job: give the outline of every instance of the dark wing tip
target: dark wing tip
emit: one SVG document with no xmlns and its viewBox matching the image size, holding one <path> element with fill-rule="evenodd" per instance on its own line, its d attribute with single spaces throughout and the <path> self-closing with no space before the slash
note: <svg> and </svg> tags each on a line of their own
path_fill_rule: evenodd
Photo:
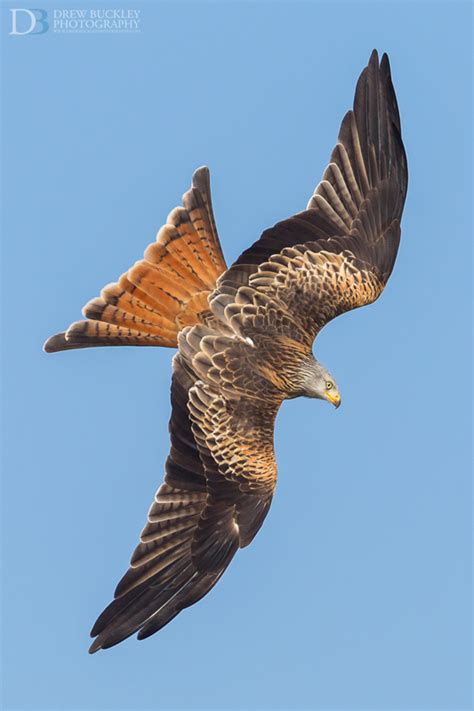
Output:
<svg viewBox="0 0 474 711">
<path fill-rule="evenodd" d="M 385 51 L 383 53 L 379 63 L 379 55 L 377 50 L 373 49 L 370 56 L 367 66 L 364 71 L 368 68 L 380 69 L 382 75 L 390 77 L 391 74 L 390 69 L 390 63 L 388 55 Z"/>
<path fill-rule="evenodd" d="M 379 67 L 379 57 L 378 50 L 374 48 L 371 53 L 369 58 L 368 65 L 374 64 Z M 380 61 L 380 66 L 386 66 L 390 68 L 389 58 L 387 52 L 383 52 Z"/>
<path fill-rule="evenodd" d="M 102 645 L 101 644 L 98 640 L 98 638 L 96 638 L 90 646 L 88 650 L 89 654 L 93 654 L 102 649 Z"/>
<path fill-rule="evenodd" d="M 374 48 L 371 53 L 369 60 L 369 65 L 372 64 L 376 64 L 378 67 L 379 62 L 377 49 Z"/>
</svg>

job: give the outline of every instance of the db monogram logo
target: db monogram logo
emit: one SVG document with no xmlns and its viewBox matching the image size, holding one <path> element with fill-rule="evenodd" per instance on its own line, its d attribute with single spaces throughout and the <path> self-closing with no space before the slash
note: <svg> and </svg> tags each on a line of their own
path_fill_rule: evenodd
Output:
<svg viewBox="0 0 474 711">
<path fill-rule="evenodd" d="M 49 28 L 49 24 L 46 19 L 48 15 L 46 11 L 42 9 L 10 8 L 11 16 L 11 30 L 8 34 L 20 36 L 31 34 L 43 34 L 47 32 Z"/>
</svg>

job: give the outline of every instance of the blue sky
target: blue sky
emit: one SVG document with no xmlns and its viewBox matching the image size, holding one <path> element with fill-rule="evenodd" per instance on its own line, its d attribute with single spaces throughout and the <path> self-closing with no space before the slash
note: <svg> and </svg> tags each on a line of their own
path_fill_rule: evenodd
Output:
<svg viewBox="0 0 474 711">
<path fill-rule="evenodd" d="M 3 629 L 4 709 L 321 709 L 466 709 L 470 707 L 470 366 L 471 110 L 470 100 L 471 4 L 460 2 L 131 2 L 114 6 L 141 9 L 142 32 L 135 35 L 9 35 L 9 3 L 2 5 L 4 132 L 4 303 Z M 333 321 L 316 341 L 315 354 L 335 374 L 344 402 L 337 412 L 323 403 L 301 399 L 284 404 L 275 427 L 280 484 L 269 516 L 254 543 L 237 556 L 216 589 L 145 643 L 131 639 L 108 652 L 87 656 L 88 631 L 124 571 L 161 475 L 168 447 L 170 349 L 94 349 L 48 356 L 40 350 L 45 338 L 80 317 L 80 307 L 139 258 L 188 185 L 195 167 L 210 165 L 216 220 L 229 263 L 266 227 L 304 207 L 329 158 L 343 114 L 351 104 L 355 82 L 373 47 L 390 54 L 411 173 L 400 253 L 388 288 L 376 304 Z M 47 11 L 72 4 L 40 3 Z"/>
</svg>

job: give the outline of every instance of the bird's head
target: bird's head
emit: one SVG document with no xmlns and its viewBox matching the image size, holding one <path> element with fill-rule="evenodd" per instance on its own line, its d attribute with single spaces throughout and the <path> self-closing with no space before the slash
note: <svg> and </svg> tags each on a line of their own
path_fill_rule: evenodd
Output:
<svg viewBox="0 0 474 711">
<path fill-rule="evenodd" d="M 320 399 L 328 401 L 337 408 L 341 403 L 341 398 L 338 387 L 334 378 L 326 368 L 325 368 L 313 358 L 304 367 L 302 372 L 303 380 L 302 396 Z"/>
</svg>

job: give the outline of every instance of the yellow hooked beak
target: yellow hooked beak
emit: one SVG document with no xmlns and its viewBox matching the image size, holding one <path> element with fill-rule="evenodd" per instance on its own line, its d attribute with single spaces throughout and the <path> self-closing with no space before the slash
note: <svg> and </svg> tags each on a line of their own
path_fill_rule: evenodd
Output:
<svg viewBox="0 0 474 711">
<path fill-rule="evenodd" d="M 326 392 L 326 396 L 329 401 L 337 408 L 340 406 L 341 402 L 341 398 L 338 392 L 336 391 L 328 391 L 330 392 Z"/>
</svg>

